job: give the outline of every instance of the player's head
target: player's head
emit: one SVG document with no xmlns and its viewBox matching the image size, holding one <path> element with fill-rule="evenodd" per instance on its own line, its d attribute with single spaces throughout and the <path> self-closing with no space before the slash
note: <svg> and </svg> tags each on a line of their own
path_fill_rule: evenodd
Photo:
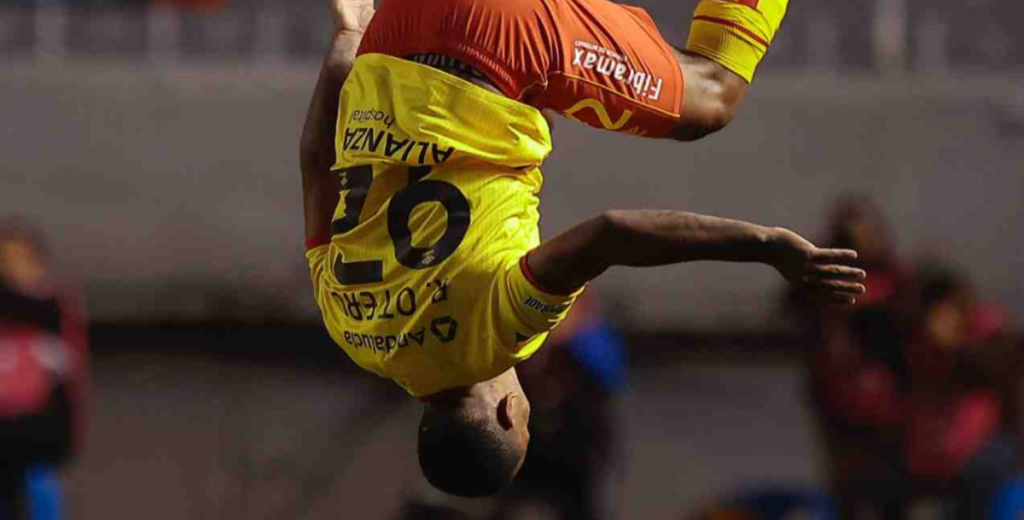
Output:
<svg viewBox="0 0 1024 520">
<path fill-rule="evenodd" d="M 513 368 L 493 379 L 467 387 L 448 391 L 431 397 L 427 402 L 420 424 L 418 443 L 420 465 L 427 480 L 439 490 L 455 495 L 470 497 L 481 497 L 496 493 L 512 481 L 522 465 L 529 441 L 528 422 L 531 409 Z"/>
</svg>

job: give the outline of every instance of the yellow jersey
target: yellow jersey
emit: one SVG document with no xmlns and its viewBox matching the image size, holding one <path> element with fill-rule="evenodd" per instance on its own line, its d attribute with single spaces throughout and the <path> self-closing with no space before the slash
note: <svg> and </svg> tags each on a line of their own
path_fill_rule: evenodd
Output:
<svg viewBox="0 0 1024 520">
<path fill-rule="evenodd" d="M 491 379 L 533 354 L 541 346 L 549 331 L 563 318 L 578 294 L 550 295 L 532 285 L 520 263 L 526 253 L 540 243 L 538 197 L 543 181 L 540 166 L 551 150 L 550 130 L 540 111 L 425 65 L 380 54 L 360 55 L 340 95 L 336 145 L 340 200 L 334 216 L 332 243 L 307 251 L 316 298 L 329 334 L 361 368 L 393 380 L 416 397 Z"/>
</svg>

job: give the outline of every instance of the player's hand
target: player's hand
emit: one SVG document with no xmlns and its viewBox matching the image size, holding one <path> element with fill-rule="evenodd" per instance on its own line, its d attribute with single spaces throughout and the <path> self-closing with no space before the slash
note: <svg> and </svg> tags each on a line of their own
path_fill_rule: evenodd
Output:
<svg viewBox="0 0 1024 520">
<path fill-rule="evenodd" d="M 857 258 L 856 251 L 845 249 L 822 249 L 792 231 L 782 228 L 774 228 L 771 240 L 771 265 L 779 271 L 785 279 L 794 284 L 813 299 L 850 305 L 855 304 L 857 296 L 865 292 L 865 287 L 861 282 L 867 277 L 864 270 L 851 266 Z"/>
<path fill-rule="evenodd" d="M 331 0 L 331 11 L 335 24 L 335 28 L 337 32 L 348 32 L 363 33 L 375 13 L 373 0 Z"/>
</svg>

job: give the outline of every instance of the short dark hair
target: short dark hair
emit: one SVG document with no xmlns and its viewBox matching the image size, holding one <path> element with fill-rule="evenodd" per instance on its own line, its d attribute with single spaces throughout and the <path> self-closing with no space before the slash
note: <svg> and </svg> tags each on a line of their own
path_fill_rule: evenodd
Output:
<svg viewBox="0 0 1024 520">
<path fill-rule="evenodd" d="M 466 497 L 480 497 L 493 495 L 513 481 L 522 452 L 518 444 L 510 438 L 510 431 L 503 430 L 491 414 L 456 406 L 427 406 L 420 423 L 418 442 L 419 461 L 424 475 L 434 487 L 449 494 Z"/>
</svg>

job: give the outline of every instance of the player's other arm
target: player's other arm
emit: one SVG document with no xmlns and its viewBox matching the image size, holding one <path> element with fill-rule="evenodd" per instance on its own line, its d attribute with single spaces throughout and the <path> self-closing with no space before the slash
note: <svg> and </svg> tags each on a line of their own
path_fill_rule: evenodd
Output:
<svg viewBox="0 0 1024 520">
<path fill-rule="evenodd" d="M 308 109 L 300 143 L 300 166 L 302 174 L 305 233 L 307 248 L 329 243 L 331 236 L 331 222 L 339 197 L 337 182 L 331 170 L 335 162 L 334 144 L 336 131 L 336 121 L 340 90 L 351 69 L 351 61 L 347 59 L 352 36 L 339 32 L 335 37 L 323 65 Z"/>
<path fill-rule="evenodd" d="M 331 238 L 331 223 L 339 198 L 337 181 L 331 170 L 336 160 L 335 151 L 336 122 L 341 89 L 352 68 L 362 35 L 373 14 L 373 0 L 333 0 L 332 11 L 336 24 L 336 33 L 324 61 L 308 110 L 300 142 L 300 167 L 302 172 L 305 232 L 307 248 L 328 243 Z"/>
<path fill-rule="evenodd" d="M 788 6 L 788 0 L 701 0 L 694 14 L 686 49 L 676 52 L 686 86 L 680 122 L 669 137 L 682 141 L 694 141 L 722 129 L 732 121 L 737 113 L 756 70 L 781 24 Z"/>
<path fill-rule="evenodd" d="M 860 282 L 865 276 L 865 271 L 849 266 L 856 258 L 856 251 L 840 249 L 820 249 L 790 230 L 760 226 L 744 222 L 678 211 L 639 210 L 635 211 L 608 211 L 544 243 L 528 255 L 527 263 L 533 277 L 544 289 L 554 293 L 570 293 L 614 266 L 648 267 L 703 260 L 762 263 L 773 266 L 789 281 L 808 291 L 812 297 L 851 304 L 865 289 Z"/>
</svg>

